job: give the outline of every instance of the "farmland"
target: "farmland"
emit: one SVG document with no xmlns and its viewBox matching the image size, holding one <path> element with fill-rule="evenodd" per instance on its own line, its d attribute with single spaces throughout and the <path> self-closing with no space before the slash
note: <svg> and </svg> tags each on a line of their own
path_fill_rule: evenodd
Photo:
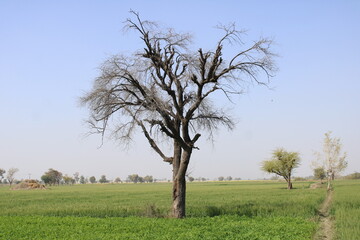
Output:
<svg viewBox="0 0 360 240">
<path fill-rule="evenodd" d="M 360 233 L 360 183 L 357 179 L 356 181 L 342 181 L 338 182 L 335 186 L 333 205 L 332 209 L 331 214 L 335 219 L 336 239 L 345 239 L 343 240 L 359 239 Z"/>
<path fill-rule="evenodd" d="M 241 181 L 239 182 L 218 182 L 192 183 L 188 184 L 187 203 L 187 218 L 182 220 L 168 218 L 171 200 L 170 196 L 171 188 L 171 183 L 137 184 L 93 184 L 52 187 L 47 190 L 10 190 L 6 187 L 0 187 L 0 239 L 311 239 L 318 227 L 317 216 L 317 210 L 326 196 L 325 188 L 309 189 L 310 182 L 295 182 L 295 190 L 287 191 L 284 182 L 258 181 Z M 349 191 L 348 187 L 359 187 L 355 184 L 349 185 L 339 181 L 336 186 L 334 205 L 333 214 L 340 219 L 343 214 L 347 215 L 342 204 L 349 206 L 341 197 L 341 191 Z M 347 224 L 351 230 L 353 221 L 342 220 L 338 222 L 340 228 Z M 351 203 L 353 208 L 359 207 L 358 203 Z"/>
</svg>

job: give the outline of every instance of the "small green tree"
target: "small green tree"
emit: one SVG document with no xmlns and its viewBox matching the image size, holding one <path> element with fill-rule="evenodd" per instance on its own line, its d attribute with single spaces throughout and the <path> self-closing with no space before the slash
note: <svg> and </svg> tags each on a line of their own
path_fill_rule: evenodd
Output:
<svg viewBox="0 0 360 240">
<path fill-rule="evenodd" d="M 60 172 L 54 169 L 50 168 L 41 178 L 44 182 L 45 184 L 49 184 L 52 185 L 57 184 L 59 185 L 63 177 L 63 174 Z"/>
<path fill-rule="evenodd" d="M 96 183 L 96 178 L 93 176 L 92 175 L 89 179 L 90 183 L 93 183 L 91 184 Z"/>
<path fill-rule="evenodd" d="M 299 166 L 300 162 L 299 152 L 288 152 L 283 149 L 284 148 L 279 148 L 274 151 L 272 155 L 273 155 L 271 160 L 263 161 L 262 164 L 262 170 L 269 173 L 274 173 L 278 175 L 283 177 L 286 181 L 288 185 L 287 187 L 288 189 L 292 189 L 292 185 L 291 178 L 293 169 Z"/>
<path fill-rule="evenodd" d="M 326 173 L 323 167 L 317 167 L 319 168 L 315 168 L 314 171 L 314 178 L 316 179 L 320 179 L 322 184 L 323 179 L 327 178 L 326 177 Z"/>
<path fill-rule="evenodd" d="M 41 180 L 45 183 L 44 184 L 48 185 L 49 183 L 51 186 L 51 177 L 48 175 L 45 174 L 41 176 Z"/>
<path fill-rule="evenodd" d="M 139 176 L 138 181 L 138 182 L 143 183 L 145 182 L 144 177 Z"/>
<path fill-rule="evenodd" d="M 225 179 L 228 181 L 232 181 L 232 177 L 230 176 L 229 176 Z"/>
<path fill-rule="evenodd" d="M 100 179 L 99 178 L 99 183 L 106 183 L 109 181 L 107 180 L 105 175 L 102 175 Z"/>
<path fill-rule="evenodd" d="M 122 182 L 120 178 L 121 177 L 116 177 L 118 178 L 115 178 L 114 182 L 117 183 L 121 183 Z"/>
<path fill-rule="evenodd" d="M 139 175 L 137 174 L 131 174 L 133 175 L 129 175 L 127 179 L 131 182 L 136 183 L 140 182 L 140 180 L 141 180 Z"/>
<path fill-rule="evenodd" d="M 63 179 L 65 183 L 66 184 L 71 185 L 69 184 L 74 184 L 75 183 L 75 179 L 70 176 L 66 175 L 65 176 L 64 174 Z"/>
<path fill-rule="evenodd" d="M 153 181 L 153 176 L 148 175 L 143 178 L 145 182 L 150 183 L 154 182 Z"/>
<path fill-rule="evenodd" d="M 192 182 L 196 179 L 194 177 L 190 176 L 189 175 L 188 179 L 191 183 Z"/>
<path fill-rule="evenodd" d="M 84 176 L 82 175 L 81 175 L 79 180 L 80 184 L 85 184 L 86 182 L 86 180 Z"/>
</svg>

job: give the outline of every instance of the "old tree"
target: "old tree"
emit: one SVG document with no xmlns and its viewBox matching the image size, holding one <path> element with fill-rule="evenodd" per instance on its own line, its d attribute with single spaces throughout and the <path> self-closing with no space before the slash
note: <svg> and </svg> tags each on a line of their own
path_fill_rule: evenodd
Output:
<svg viewBox="0 0 360 240">
<path fill-rule="evenodd" d="M 224 31 L 213 50 L 200 49 L 196 52 L 189 50 L 191 39 L 190 34 L 180 34 L 171 29 L 159 28 L 156 24 L 141 20 L 138 13 L 132 12 L 134 19 L 127 19 L 126 27 L 138 33 L 143 45 L 142 49 L 129 56 L 120 54 L 112 56 L 101 65 L 100 74 L 95 80 L 92 90 L 85 94 L 81 99 L 82 104 L 90 109 L 90 116 L 88 121 L 92 129 L 103 136 L 107 131 L 119 141 L 130 141 L 135 129 L 140 129 L 152 148 L 166 162 L 172 165 L 173 172 L 172 209 L 172 216 L 176 218 L 185 218 L 186 174 L 193 150 L 197 149 L 196 144 L 203 130 L 210 134 L 222 125 L 230 129 L 235 125 L 229 114 L 218 106 L 209 98 L 216 92 L 220 92 L 230 100 L 231 95 L 243 93 L 242 85 L 246 80 L 266 85 L 275 68 L 273 59 L 274 55 L 270 50 L 271 40 L 262 38 L 247 47 L 240 38 L 241 32 L 236 30 L 234 25 L 218 27 Z M 227 61 L 222 58 L 225 45 L 231 44 L 231 52 L 235 49 L 235 42 L 242 50 L 235 51 Z M 160 142 L 165 140 L 171 142 L 172 150 L 165 152 Z M 265 81 L 258 80 L 263 74 Z"/>
</svg>

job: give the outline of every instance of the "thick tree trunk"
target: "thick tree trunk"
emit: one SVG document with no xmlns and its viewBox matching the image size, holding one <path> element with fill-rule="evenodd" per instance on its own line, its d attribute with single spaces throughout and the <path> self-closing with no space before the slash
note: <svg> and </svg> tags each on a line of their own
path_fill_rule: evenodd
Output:
<svg viewBox="0 0 360 240">
<path fill-rule="evenodd" d="M 186 208 L 185 210 L 186 204 L 186 182 L 185 177 L 181 179 L 174 179 L 173 182 L 173 196 L 172 213 L 172 217 L 177 218 L 184 218 L 186 215 Z"/>
<path fill-rule="evenodd" d="M 177 218 L 184 218 L 186 215 L 186 209 L 185 211 L 186 203 L 186 180 L 185 178 L 188 165 L 191 155 L 191 151 L 183 151 L 177 143 L 175 143 L 173 169 L 173 196 L 172 213 L 172 217 Z"/>
</svg>

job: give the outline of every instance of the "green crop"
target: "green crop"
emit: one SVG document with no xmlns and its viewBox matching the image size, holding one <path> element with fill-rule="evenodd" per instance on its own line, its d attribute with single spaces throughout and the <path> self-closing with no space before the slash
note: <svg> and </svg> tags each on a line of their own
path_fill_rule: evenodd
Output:
<svg viewBox="0 0 360 240">
<path fill-rule="evenodd" d="M 53 187 L 47 190 L 22 190 L 12 191 L 0 186 L 0 239 L 290 239 L 311 239 L 313 234 L 317 227 L 316 216 L 318 207 L 325 198 L 325 189 L 308 189 L 310 182 L 298 182 L 294 184 L 294 190 L 286 190 L 285 182 L 257 181 L 189 183 L 187 189 L 187 218 L 181 220 L 168 218 L 171 202 L 171 184 L 167 183 L 139 184 L 93 184 Z"/>
<path fill-rule="evenodd" d="M 360 180 L 348 180 L 346 181 L 337 181 L 335 185 L 333 205 L 331 210 L 332 214 L 335 218 L 336 235 L 335 239 L 344 240 L 358 240 L 360 237 Z"/>
<path fill-rule="evenodd" d="M 227 216 L 196 218 L 188 218 L 183 220 L 175 219 L 130 217 L 124 218 L 100 218 L 78 217 L 44 217 L 20 216 L 10 217 L 2 216 L 0 219 L 0 239 L 16 240 L 25 239 L 62 239 L 66 240 L 77 239 L 164 239 L 172 240 L 177 239 L 246 239 L 250 240 L 261 239 L 285 239 L 289 240 L 296 239 L 310 239 L 315 227 L 313 222 L 307 221 L 301 218 L 279 217 L 253 217 L 255 218 L 232 216 Z"/>
</svg>

